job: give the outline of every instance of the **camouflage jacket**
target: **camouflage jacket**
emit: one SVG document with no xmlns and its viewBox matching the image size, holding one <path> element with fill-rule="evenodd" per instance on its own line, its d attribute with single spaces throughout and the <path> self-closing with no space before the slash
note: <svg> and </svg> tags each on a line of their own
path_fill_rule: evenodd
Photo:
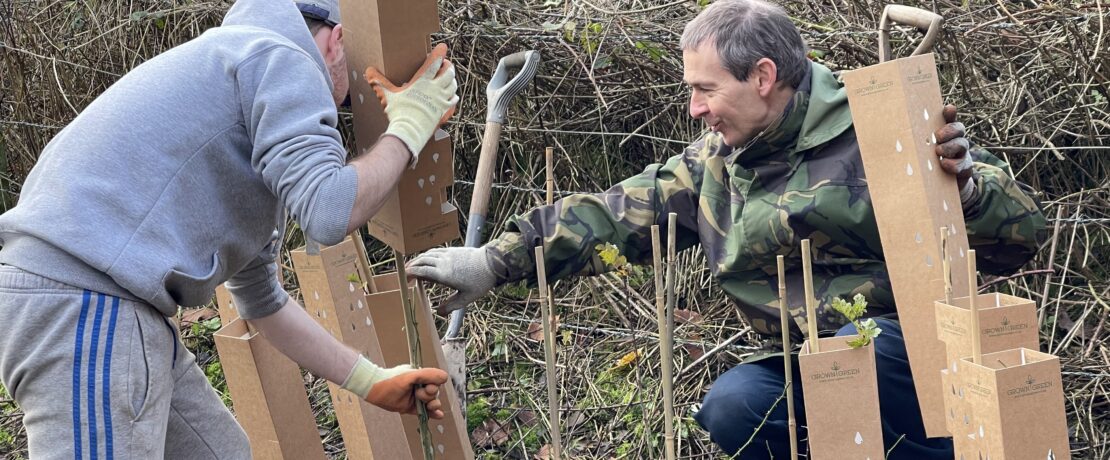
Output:
<svg viewBox="0 0 1110 460">
<path fill-rule="evenodd" d="M 676 241 L 679 251 L 701 243 L 712 275 L 758 333 L 777 336 L 779 327 L 776 255 L 786 256 L 788 303 L 798 332 L 806 326 L 802 285 L 800 240 L 809 238 L 813 245 L 813 274 L 816 297 L 820 300 L 818 324 L 822 331 L 837 330 L 846 320 L 827 306 L 831 298 L 863 294 L 869 302 L 868 316 L 894 315 L 894 300 L 845 92 L 835 76 L 825 67 L 815 64 L 780 119 L 743 149 L 730 149 L 715 133 L 709 133 L 663 164 L 654 164 L 600 194 L 575 194 L 510 219 L 506 232 L 486 245 L 489 259 L 502 284 L 523 279 L 535 282 L 534 246 L 543 244 L 548 277 L 554 280 L 573 275 L 593 275 L 612 270 L 601 261 L 595 248 L 600 243 L 613 243 L 632 263 L 652 263 L 651 225 L 659 224 L 665 240 L 668 212 L 678 213 Z M 983 272 L 1000 273 L 1017 269 L 1033 256 L 1046 224 L 1038 204 L 1006 172 L 1004 162 L 976 147 L 972 151 L 979 194 L 964 207 L 969 242 L 978 253 L 978 266 Z"/>
</svg>

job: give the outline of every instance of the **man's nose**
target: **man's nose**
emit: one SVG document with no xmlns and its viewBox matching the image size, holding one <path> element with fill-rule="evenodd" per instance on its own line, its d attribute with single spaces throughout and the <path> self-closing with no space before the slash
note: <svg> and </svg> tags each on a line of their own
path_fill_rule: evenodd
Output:
<svg viewBox="0 0 1110 460">
<path fill-rule="evenodd" d="M 689 108 L 690 116 L 695 119 L 699 119 L 708 114 L 709 110 L 702 97 L 695 92 L 691 93 Z"/>
</svg>

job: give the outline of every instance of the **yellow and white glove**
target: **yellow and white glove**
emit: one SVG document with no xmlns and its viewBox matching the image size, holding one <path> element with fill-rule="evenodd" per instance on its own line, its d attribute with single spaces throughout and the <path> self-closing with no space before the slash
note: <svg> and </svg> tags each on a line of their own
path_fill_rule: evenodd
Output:
<svg viewBox="0 0 1110 460">
<path fill-rule="evenodd" d="M 426 405 L 429 417 L 441 420 L 444 416 L 441 403 L 438 398 L 439 387 L 447 383 L 448 374 L 440 369 L 432 368 L 414 369 L 407 364 L 389 368 L 382 368 L 361 355 L 341 386 L 369 402 L 384 409 L 395 412 L 413 414 L 417 412 L 417 399 Z"/>
<path fill-rule="evenodd" d="M 457 83 L 453 64 L 446 60 L 447 45 L 441 44 L 433 49 L 422 66 L 407 83 L 400 87 L 396 86 L 374 68 L 368 68 L 364 76 L 376 92 L 390 122 L 384 135 L 391 135 L 402 141 L 412 154 L 412 164 L 415 165 L 420 152 L 439 126 L 452 116 L 459 97 L 457 93 Z"/>
</svg>

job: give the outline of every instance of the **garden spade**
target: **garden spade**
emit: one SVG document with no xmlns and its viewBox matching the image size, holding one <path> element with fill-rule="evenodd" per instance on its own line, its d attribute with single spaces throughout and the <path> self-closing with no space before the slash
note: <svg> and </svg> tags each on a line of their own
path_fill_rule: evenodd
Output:
<svg viewBox="0 0 1110 460">
<path fill-rule="evenodd" d="M 510 101 L 528 85 L 535 75 L 540 61 L 539 52 L 532 50 L 520 52 L 501 58 L 487 86 L 487 118 L 474 185 L 465 238 L 465 247 L 477 247 L 481 245 L 482 233 L 486 219 L 500 135 Z M 447 331 L 443 339 L 443 350 L 449 366 L 448 372 L 451 376 L 461 404 L 465 405 L 466 371 L 465 341 L 459 335 L 463 321 L 465 308 L 452 311 Z"/>
</svg>

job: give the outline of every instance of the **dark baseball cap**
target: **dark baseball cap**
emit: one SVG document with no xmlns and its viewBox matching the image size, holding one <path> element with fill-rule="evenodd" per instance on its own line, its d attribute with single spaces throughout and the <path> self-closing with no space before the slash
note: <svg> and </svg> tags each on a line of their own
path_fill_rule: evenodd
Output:
<svg viewBox="0 0 1110 460">
<path fill-rule="evenodd" d="M 321 21 L 330 26 L 333 27 L 341 22 L 338 0 L 310 0 L 306 1 L 299 1 L 295 2 L 296 6 L 304 17 Z"/>
</svg>

